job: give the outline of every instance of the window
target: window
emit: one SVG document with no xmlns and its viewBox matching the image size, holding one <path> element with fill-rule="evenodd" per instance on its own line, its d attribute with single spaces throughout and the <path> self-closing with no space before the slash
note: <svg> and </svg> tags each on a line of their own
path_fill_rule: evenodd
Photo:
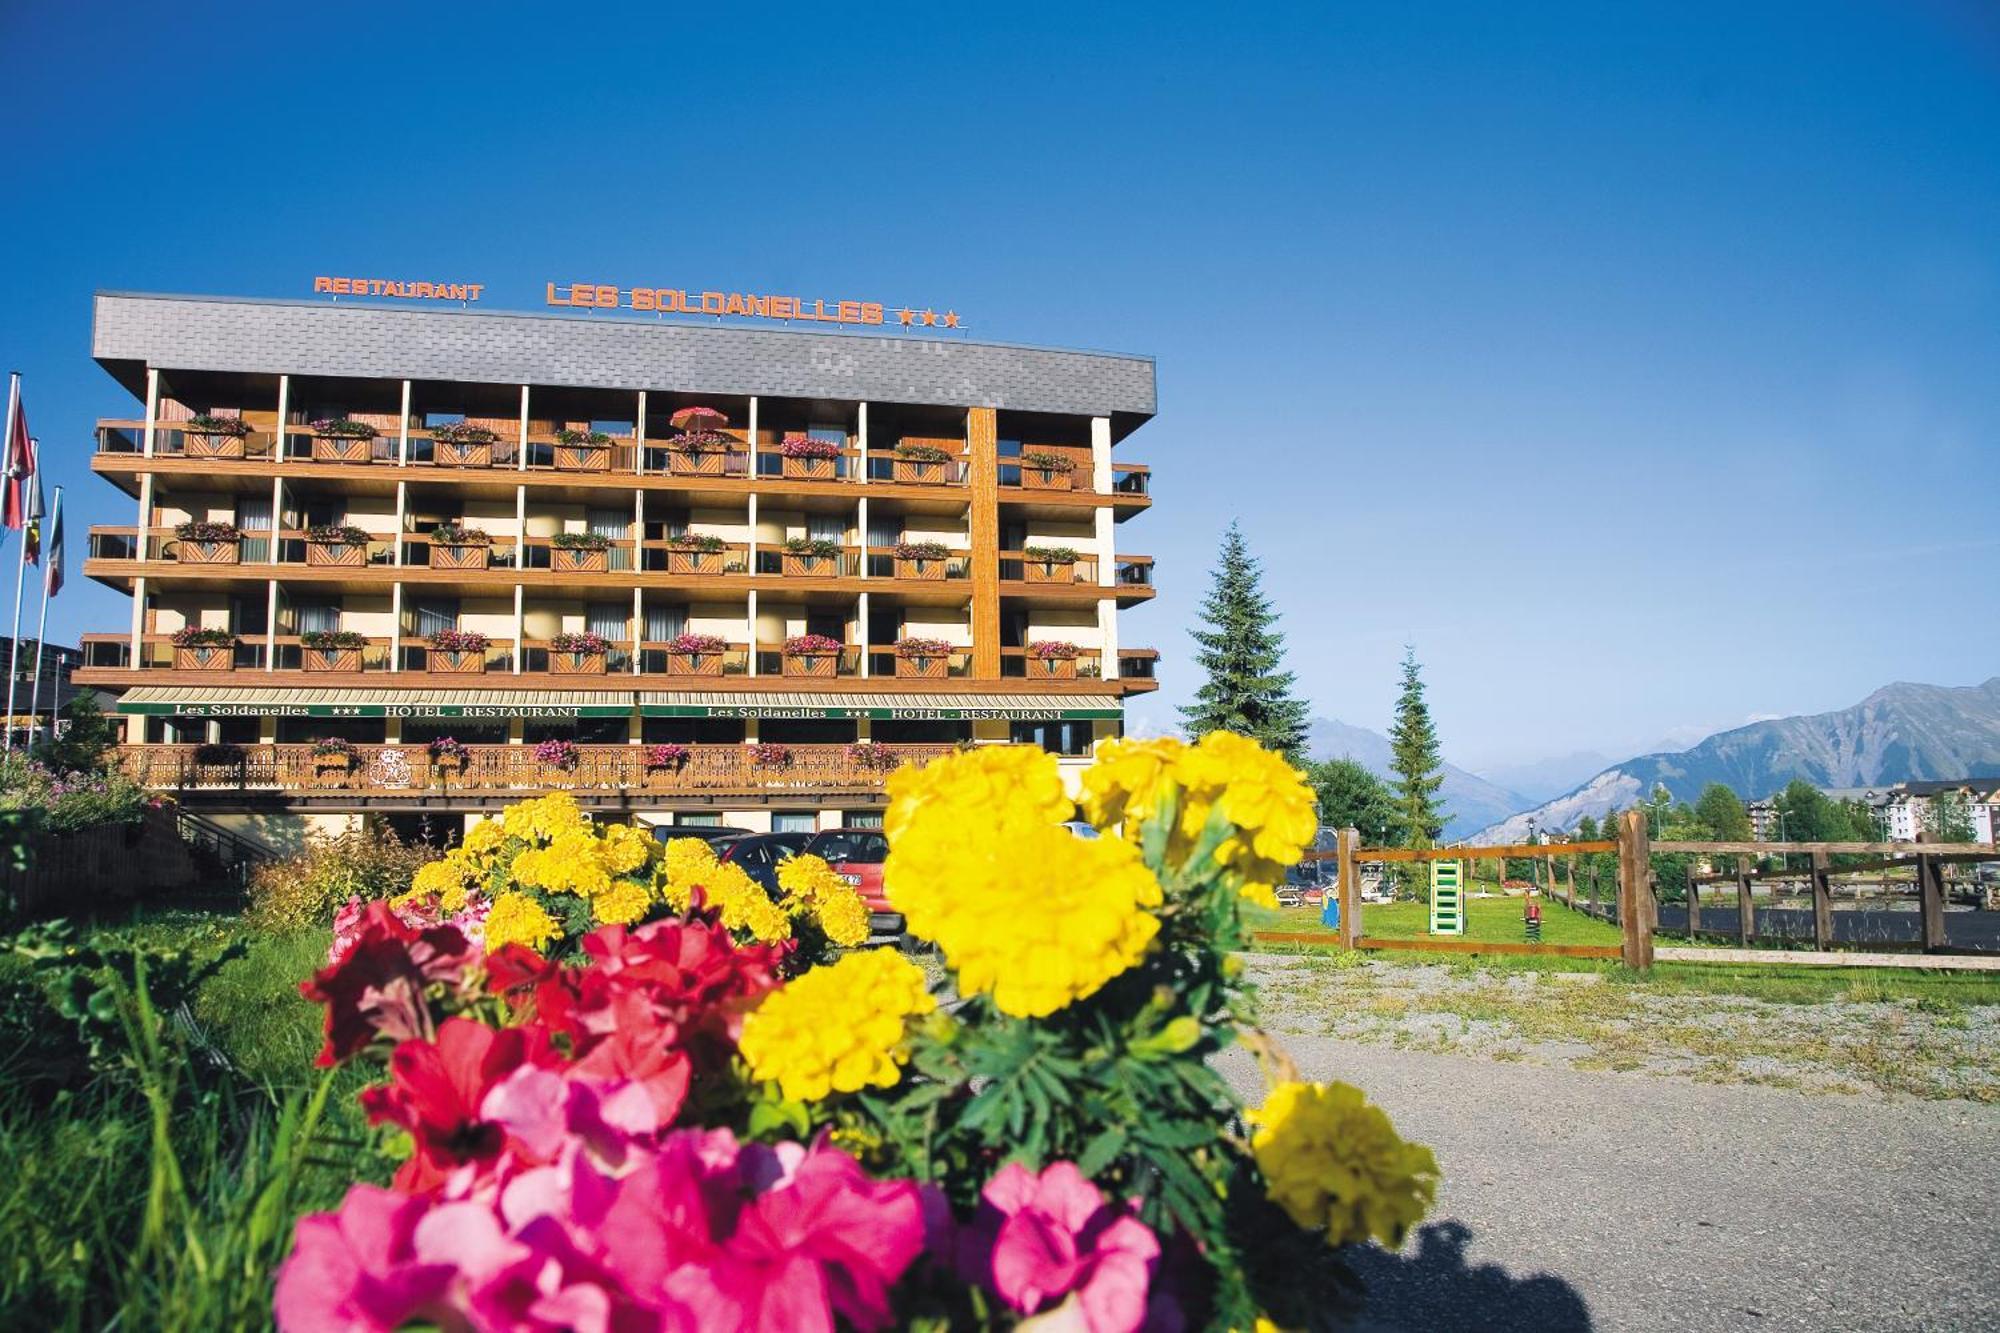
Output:
<svg viewBox="0 0 2000 1333">
<path fill-rule="evenodd" d="M 817 835 L 807 847 L 810 853 L 821 857 L 831 864 L 880 864 L 887 860 L 888 846 L 886 837 L 880 832 L 858 828 L 846 830 L 823 832 Z"/>
<path fill-rule="evenodd" d="M 297 633 L 337 631 L 340 627 L 340 609 L 337 603 L 318 601 L 302 601 L 292 604 Z"/>
<path fill-rule="evenodd" d="M 846 526 L 844 517 L 837 513 L 824 513 L 814 512 L 806 515 L 807 536 L 812 540 L 828 540 L 840 543 L 845 542 Z"/>
<path fill-rule="evenodd" d="M 842 813 L 842 827 L 850 829 L 882 829 L 884 822 L 884 812 L 880 810 L 868 810 L 866 811 L 848 811 Z"/>
<path fill-rule="evenodd" d="M 674 817 L 675 825 L 685 827 L 720 827 L 722 822 L 720 812 L 679 812 Z"/>
<path fill-rule="evenodd" d="M 269 496 L 242 496 L 237 503 L 237 525 L 245 534 L 239 557 L 244 564 L 268 560 L 270 535 L 273 525 L 271 502 Z"/>
<path fill-rule="evenodd" d="M 1080 756 L 1089 754 L 1094 737 L 1092 724 L 1087 721 L 1050 721 L 1019 721 L 1012 724 L 1012 741 L 1017 744 L 1037 745 L 1050 753 L 1062 756 Z"/>
<path fill-rule="evenodd" d="M 459 601 L 451 598 L 424 597 L 416 600 L 410 610 L 412 632 L 415 637 L 427 638 L 439 632 L 457 629 L 460 615 Z"/>
<path fill-rule="evenodd" d="M 607 603 L 593 602 L 586 605 L 585 614 L 585 627 L 587 632 L 615 641 L 626 639 L 630 608 L 629 603 Z"/>
<path fill-rule="evenodd" d="M 817 825 L 817 815 L 812 812 L 774 812 L 772 816 L 772 832 L 779 833 L 815 832 Z"/>
<path fill-rule="evenodd" d="M 649 605 L 644 607 L 644 621 L 643 636 L 645 641 L 651 643 L 666 643 L 686 632 L 687 620 L 687 608 L 683 605 Z"/>
</svg>

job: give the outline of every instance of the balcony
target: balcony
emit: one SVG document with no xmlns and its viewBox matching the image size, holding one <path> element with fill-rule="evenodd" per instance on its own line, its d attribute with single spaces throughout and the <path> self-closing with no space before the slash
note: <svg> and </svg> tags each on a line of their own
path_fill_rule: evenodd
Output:
<svg viewBox="0 0 2000 1333">
<path fill-rule="evenodd" d="M 552 790 L 656 793 L 662 795 L 876 794 L 893 767 L 905 762 L 925 763 L 954 747 L 936 744 L 884 746 L 881 753 L 838 744 L 792 745 L 700 744 L 682 746 L 679 758 L 642 743 L 572 746 L 573 762 L 538 762 L 530 745 L 468 745 L 463 761 L 438 760 L 425 745 L 360 745 L 353 761 L 330 762 L 315 756 L 310 744 L 187 745 L 148 744 L 120 746 L 120 761 L 137 782 L 150 789 L 177 792 L 393 795 L 400 792 L 528 794 Z"/>
</svg>

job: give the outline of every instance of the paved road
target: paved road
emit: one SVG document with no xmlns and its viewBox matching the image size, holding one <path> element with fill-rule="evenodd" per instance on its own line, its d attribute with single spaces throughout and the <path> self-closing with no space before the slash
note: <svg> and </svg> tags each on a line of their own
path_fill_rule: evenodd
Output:
<svg viewBox="0 0 2000 1333">
<path fill-rule="evenodd" d="M 1445 1176 L 1435 1220 L 1396 1257 L 1364 1252 L 1358 1265 L 1370 1287 L 1364 1327 L 1374 1333 L 1443 1329 L 1522 1330 L 1967 1330 L 2000 1328 L 2000 1107 L 1798 1093 L 1757 1087 L 1706 1085 L 1650 1076 L 1552 1069 L 1290 1036 L 1284 1040 L 1308 1077 L 1354 1081 L 1389 1110 L 1402 1133 L 1433 1145 Z M 1247 1093 L 1258 1083 L 1253 1064 L 1232 1051 L 1227 1072 Z"/>
</svg>

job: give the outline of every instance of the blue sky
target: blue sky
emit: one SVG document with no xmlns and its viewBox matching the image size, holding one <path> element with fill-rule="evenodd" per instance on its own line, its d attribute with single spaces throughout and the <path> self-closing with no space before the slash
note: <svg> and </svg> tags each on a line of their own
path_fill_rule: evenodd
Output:
<svg viewBox="0 0 2000 1333">
<path fill-rule="evenodd" d="M 315 272 L 366 272 L 485 281 L 488 306 L 534 308 L 549 278 L 808 292 L 955 307 L 978 337 L 1146 352 L 1159 358 L 1161 414 L 1120 450 L 1157 468 L 1154 512 L 1122 529 L 1122 549 L 1158 555 L 1163 595 L 1123 631 L 1166 652 L 1164 691 L 1133 711 L 1158 726 L 1193 686 L 1186 633 L 1221 528 L 1241 518 L 1285 618 L 1293 665 L 1318 714 L 1384 727 L 1405 641 L 1424 661 L 1448 757 L 1475 768 L 1586 749 L 1623 753 L 1760 716 L 1841 707 L 1893 679 L 1969 684 L 2000 670 L 2000 21 L 1982 4 L 1718 5 L 1213 6 L 757 7 L 614 6 L 5 6 L 0 245 L 13 262 L 0 318 L 0 360 L 25 372 L 30 419 L 79 522 L 130 522 L 130 502 L 87 474 L 90 423 L 131 403 L 88 359 L 89 294 L 96 288 L 304 296 Z M 52 634 L 124 625 L 123 599 L 75 579 L 51 618 Z"/>
</svg>

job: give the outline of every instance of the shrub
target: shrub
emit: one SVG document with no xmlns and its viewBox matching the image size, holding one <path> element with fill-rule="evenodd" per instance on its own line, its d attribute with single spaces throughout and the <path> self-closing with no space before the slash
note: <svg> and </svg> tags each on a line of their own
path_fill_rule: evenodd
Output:
<svg viewBox="0 0 2000 1333">
<path fill-rule="evenodd" d="M 52 767 L 41 758 L 15 754 L 0 761 L 0 810 L 24 812 L 39 828 L 54 832 L 65 832 L 105 824 L 138 822 L 150 799 L 148 793 L 117 767 L 63 770 Z"/>
<path fill-rule="evenodd" d="M 404 891 L 420 867 L 438 858 L 439 852 L 422 843 L 406 844 L 387 828 L 376 830 L 351 830 L 334 836 L 314 835 L 298 853 L 259 865 L 250 876 L 248 919 L 259 931 L 280 934 L 331 924 L 337 910 L 352 897 L 370 901 Z"/>
</svg>

